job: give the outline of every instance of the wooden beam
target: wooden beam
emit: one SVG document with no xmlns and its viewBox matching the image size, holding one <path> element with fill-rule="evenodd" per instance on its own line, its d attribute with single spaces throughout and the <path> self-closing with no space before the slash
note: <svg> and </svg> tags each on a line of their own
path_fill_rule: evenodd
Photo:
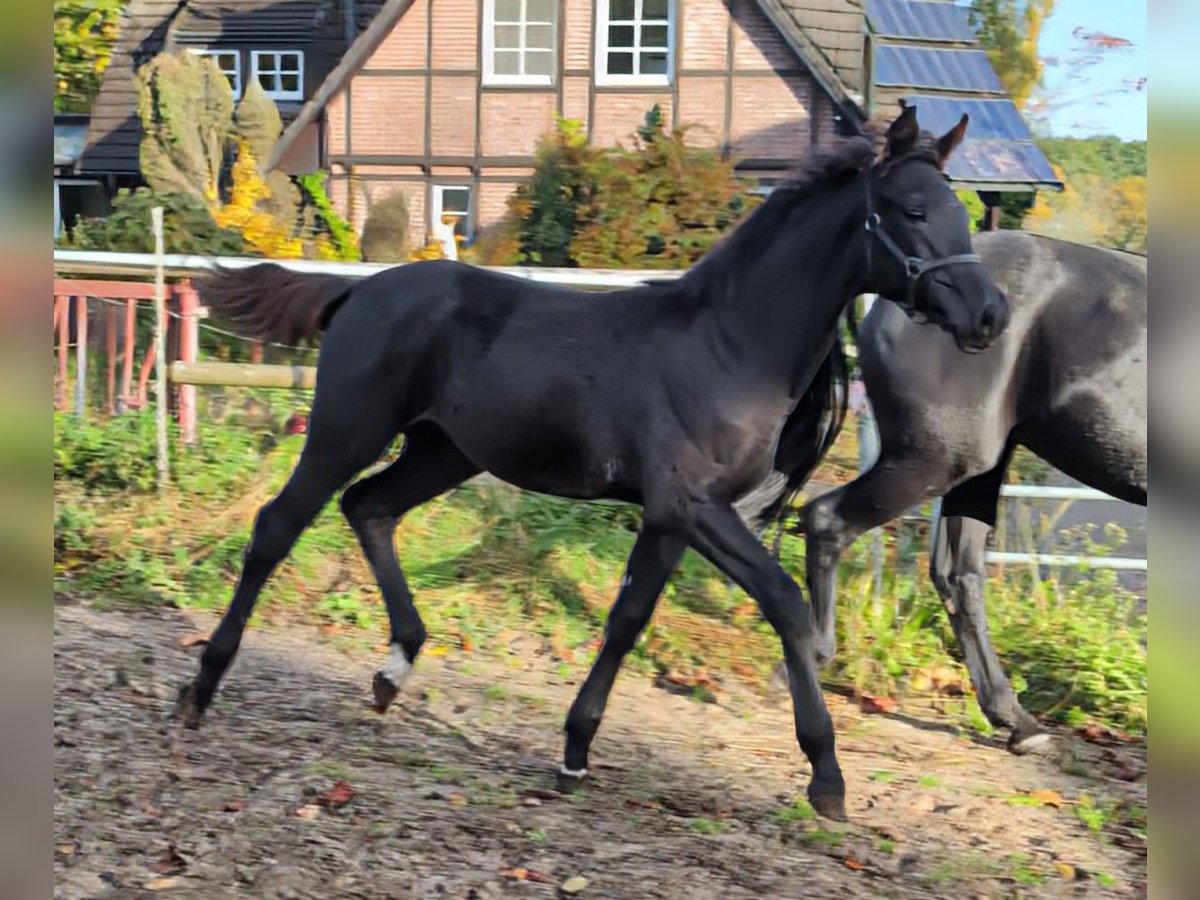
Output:
<svg viewBox="0 0 1200 900">
<path fill-rule="evenodd" d="M 193 362 L 175 361 L 170 368 L 171 379 L 177 384 L 311 390 L 315 388 L 316 367 L 212 362 Z"/>
</svg>

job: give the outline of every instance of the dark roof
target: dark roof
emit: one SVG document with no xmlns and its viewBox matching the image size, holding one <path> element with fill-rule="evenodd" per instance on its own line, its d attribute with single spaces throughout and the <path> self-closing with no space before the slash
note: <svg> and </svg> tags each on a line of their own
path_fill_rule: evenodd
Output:
<svg viewBox="0 0 1200 900">
<path fill-rule="evenodd" d="M 841 104 L 851 103 L 860 116 L 864 107 L 863 74 L 863 43 L 865 32 L 863 0 L 759 0 L 759 5 L 833 99 Z"/>
<path fill-rule="evenodd" d="M 120 32 L 91 114 L 91 123 L 80 167 L 87 174 L 139 174 L 139 148 L 142 131 L 138 116 L 135 71 L 163 50 L 186 45 L 231 43 L 250 41 L 268 43 L 281 41 L 308 46 L 320 42 L 335 43 L 337 56 L 344 45 L 341 0 L 137 0 L 130 0 L 121 20 Z M 355 0 L 357 30 L 362 31 L 384 4 L 384 0 Z"/>
<path fill-rule="evenodd" d="M 947 173 L 959 186 L 988 190 L 1062 189 L 1062 185 L 1003 86 L 969 24 L 966 11 L 950 0 L 866 0 L 867 17 L 874 37 L 873 80 L 873 107 L 883 110 L 895 110 L 899 98 L 915 106 L 922 128 L 941 134 L 953 127 L 964 112 L 971 118 L 965 140 L 948 162 Z"/>
<path fill-rule="evenodd" d="M 317 35 L 328 34 L 339 37 L 343 34 L 342 7 L 340 0 L 209 0 L 190 0 L 173 27 L 173 37 L 179 44 L 193 44 L 220 41 L 253 41 L 257 43 L 310 43 Z M 356 27 L 360 31 L 368 25 L 382 4 L 382 0 L 368 0 L 355 4 Z"/>
</svg>

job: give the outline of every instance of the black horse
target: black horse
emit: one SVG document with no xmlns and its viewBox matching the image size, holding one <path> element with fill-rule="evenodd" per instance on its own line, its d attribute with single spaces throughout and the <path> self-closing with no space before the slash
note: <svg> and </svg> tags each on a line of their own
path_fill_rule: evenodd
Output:
<svg viewBox="0 0 1200 900">
<path fill-rule="evenodd" d="M 1023 445 L 1068 475 L 1124 501 L 1147 505 L 1147 270 L 1146 257 L 1017 232 L 977 234 L 973 245 L 1009 300 L 1013 320 L 1003 335 L 984 351 L 966 355 L 938 329 L 923 327 L 885 303 L 876 303 L 857 330 L 862 377 L 879 427 L 881 451 L 871 469 L 849 484 L 815 499 L 801 511 L 799 530 L 806 533 L 806 570 L 816 626 L 815 644 L 821 665 L 832 657 L 835 647 L 834 613 L 837 565 L 841 553 L 857 536 L 930 499 L 944 495 L 934 539 L 930 573 L 949 614 L 983 712 L 993 725 L 1010 729 L 1007 747 L 1014 753 L 1028 752 L 1047 738 L 1035 719 L 1019 705 L 990 642 L 983 603 L 986 538 L 995 523 L 999 493 L 1013 449 Z M 786 510 L 787 489 L 798 489 L 815 466 L 802 442 L 810 427 L 798 416 L 785 425 L 775 462 L 776 478 L 760 491 L 746 516 L 761 528 Z M 824 362 L 822 372 L 839 366 L 836 353 Z"/>
<path fill-rule="evenodd" d="M 259 513 L 233 600 L 207 646 L 196 679 L 180 691 L 180 713 L 196 726 L 232 659 L 263 583 L 333 493 L 378 459 L 397 433 L 406 437 L 398 460 L 347 488 L 340 502 L 382 589 L 391 627 L 391 657 L 373 680 L 376 707 L 384 711 L 406 679 L 426 636 L 395 552 L 393 535 L 400 516 L 484 471 L 521 488 L 569 498 L 608 498 L 640 504 L 645 510 L 600 652 L 567 717 L 563 778 L 582 778 L 614 677 L 689 544 L 753 597 L 781 639 L 789 672 L 797 738 L 814 771 L 808 792 L 815 808 L 829 817 L 844 818 L 844 782 L 835 753 L 833 726 L 819 687 L 810 611 L 800 589 L 739 518 L 732 504 L 769 473 L 779 432 L 832 349 L 839 316 L 852 298 L 867 290 L 894 296 L 927 312 L 965 348 L 983 348 L 1006 327 L 1007 303 L 971 250 L 967 216 L 946 182 L 941 166 L 965 133 L 967 118 L 940 139 L 921 132 L 912 107 L 888 126 L 886 151 L 877 159 L 871 141 L 854 138 L 774 194 L 718 247 L 672 285 L 594 294 L 543 285 L 441 260 L 393 268 L 360 282 L 292 273 L 272 264 L 216 274 L 198 287 L 212 311 L 256 337 L 292 342 L 324 331 L 307 441 L 289 483 Z M 824 434 L 814 426 L 808 441 L 819 445 Z"/>
</svg>

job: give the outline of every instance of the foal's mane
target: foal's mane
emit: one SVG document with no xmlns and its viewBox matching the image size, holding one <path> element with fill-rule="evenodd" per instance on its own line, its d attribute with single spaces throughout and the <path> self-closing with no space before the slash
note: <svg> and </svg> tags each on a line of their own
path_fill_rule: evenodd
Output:
<svg viewBox="0 0 1200 900">
<path fill-rule="evenodd" d="M 842 185 L 861 174 L 874 162 L 875 152 L 869 140 L 862 137 L 852 137 L 840 141 L 828 150 L 813 155 L 791 171 L 786 180 L 776 186 L 764 201 L 727 234 L 718 239 L 702 258 L 675 284 L 682 288 L 692 288 L 716 274 L 720 268 L 752 261 L 767 248 L 781 227 L 797 206 L 828 190 Z"/>
</svg>

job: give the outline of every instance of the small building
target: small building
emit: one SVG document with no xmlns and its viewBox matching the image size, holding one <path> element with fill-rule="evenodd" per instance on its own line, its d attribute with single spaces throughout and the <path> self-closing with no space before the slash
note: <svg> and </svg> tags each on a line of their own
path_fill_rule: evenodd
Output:
<svg viewBox="0 0 1200 900">
<path fill-rule="evenodd" d="M 373 201 L 398 190 L 406 196 L 413 240 L 423 241 L 433 223 L 449 213 L 464 236 L 501 218 L 511 191 L 531 176 L 536 143 L 560 115 L 582 121 L 594 143 L 628 142 L 648 109 L 657 103 L 669 125 L 689 125 L 690 140 L 717 148 L 737 161 L 738 170 L 767 184 L 813 149 L 862 130 L 870 115 L 892 116 L 901 97 L 917 105 L 922 123 L 931 130 L 948 130 L 965 110 L 973 121 L 948 173 L 957 186 L 977 190 L 993 206 L 1002 192 L 1061 188 L 970 29 L 964 11 L 949 0 L 280 0 L 130 0 L 129 16 L 93 114 L 82 168 L 99 177 L 136 180 L 139 130 L 132 76 L 135 68 L 163 49 L 183 47 L 215 56 L 235 88 L 254 77 L 277 99 L 286 127 L 270 164 L 292 174 L 325 169 L 334 203 L 360 229 Z"/>
</svg>

